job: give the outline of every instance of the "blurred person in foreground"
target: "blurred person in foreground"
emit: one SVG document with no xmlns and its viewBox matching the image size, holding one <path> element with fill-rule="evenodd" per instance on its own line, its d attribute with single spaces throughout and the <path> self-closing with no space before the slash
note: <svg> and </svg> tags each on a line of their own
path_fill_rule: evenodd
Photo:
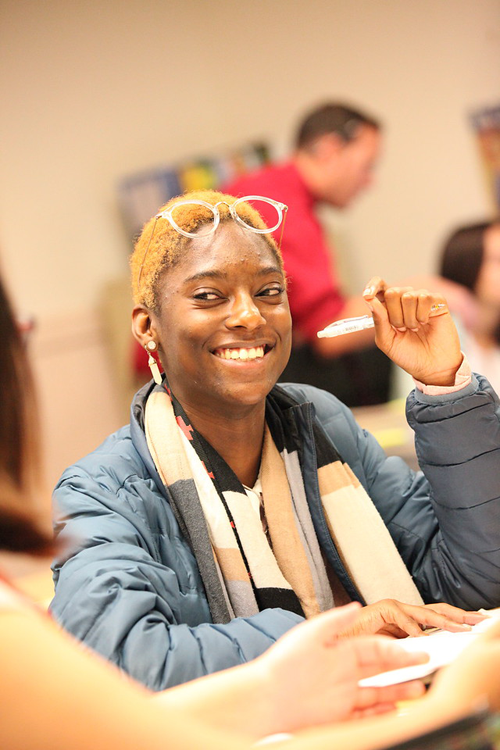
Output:
<svg viewBox="0 0 500 750">
<path fill-rule="evenodd" d="M 460 284 L 474 295 L 477 302 L 477 311 L 473 320 L 457 320 L 462 347 L 467 356 L 473 370 L 484 374 L 495 389 L 500 392 L 500 218 L 492 221 L 477 223 L 463 226 L 453 231 L 443 247 L 440 262 L 440 272 L 443 277 L 455 283 Z"/>
<path fill-rule="evenodd" d="M 361 296 L 345 296 L 337 270 L 334 249 L 316 214 L 318 205 L 325 204 L 339 210 L 347 209 L 372 184 L 382 145 L 382 126 L 377 119 L 359 109 L 333 102 L 313 108 L 298 125 L 294 151 L 286 162 L 271 165 L 244 175 L 223 186 L 223 191 L 236 196 L 262 195 L 282 202 L 289 207 L 285 226 L 275 230 L 274 237 L 281 245 L 286 274 L 289 280 L 289 300 L 294 328 L 294 342 L 289 362 L 280 380 L 308 383 L 333 393 L 349 407 L 387 402 L 391 389 L 391 362 L 374 344 L 373 330 L 331 338 L 317 338 L 316 333 L 335 320 L 363 315 L 367 311 Z M 409 282 L 414 286 L 433 288 L 445 295 L 451 308 L 468 309 L 472 303 L 466 291 L 435 277 L 422 278 Z M 266 222 L 272 221 L 272 211 L 263 210 L 263 217 Z"/>
<path fill-rule="evenodd" d="M 420 635 L 427 625 L 465 631 L 482 616 L 465 610 L 496 607 L 500 599 L 500 567 L 497 481 L 500 458 L 499 403 L 485 379 L 472 376 L 460 352 L 456 330 L 443 299 L 423 290 L 389 288 L 379 279 L 373 279 L 364 295 L 376 321 L 378 346 L 420 381 L 408 400 L 408 418 L 415 432 L 422 472 L 414 473 L 400 458 L 387 458 L 374 438 L 359 428 L 348 409 L 330 394 L 305 385 L 275 385 L 289 357 L 292 330 L 282 258 L 269 230 L 282 219 L 283 207 L 274 202 L 275 218 L 268 228 L 248 202 L 206 190 L 172 199 L 144 228 L 131 261 L 134 294 L 133 331 L 151 358 L 154 380 L 140 390 L 133 401 L 130 425 L 111 435 L 98 449 L 65 471 L 54 493 L 57 532 L 61 541 L 74 540 L 77 547 L 58 556 L 53 566 L 56 592 L 51 611 L 67 630 L 155 691 L 256 658 L 299 621 L 353 600 L 366 604 L 343 635 L 382 632 L 395 636 Z M 154 355 L 158 354 L 166 374 L 160 375 Z M 429 316 L 434 303 L 442 314 Z"/>
</svg>

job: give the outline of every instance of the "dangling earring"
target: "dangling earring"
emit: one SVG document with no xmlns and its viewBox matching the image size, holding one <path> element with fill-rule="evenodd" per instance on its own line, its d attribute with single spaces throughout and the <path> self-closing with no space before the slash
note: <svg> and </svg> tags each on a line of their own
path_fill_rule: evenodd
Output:
<svg viewBox="0 0 500 750">
<path fill-rule="evenodd" d="M 162 383 L 162 377 L 156 359 L 152 356 L 152 352 L 157 350 L 157 345 L 154 340 L 150 340 L 145 347 L 148 354 L 149 354 L 148 363 L 153 378 L 155 383 L 161 385 Z"/>
</svg>

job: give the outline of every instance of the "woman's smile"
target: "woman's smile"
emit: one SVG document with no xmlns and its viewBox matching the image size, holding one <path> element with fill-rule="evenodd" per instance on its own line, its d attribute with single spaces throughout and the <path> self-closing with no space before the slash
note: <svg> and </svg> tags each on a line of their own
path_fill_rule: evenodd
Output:
<svg viewBox="0 0 500 750">
<path fill-rule="evenodd" d="M 243 348 L 224 348 L 215 350 L 213 354 L 223 359 L 235 361 L 253 361 L 257 359 L 262 359 L 264 356 L 264 347 L 260 346 L 259 347 Z"/>
<path fill-rule="evenodd" d="M 273 347 L 266 343 L 255 343 L 251 345 L 247 344 L 233 344 L 216 348 L 212 353 L 217 357 L 234 362 L 257 363 L 261 360 L 271 351 Z"/>
</svg>

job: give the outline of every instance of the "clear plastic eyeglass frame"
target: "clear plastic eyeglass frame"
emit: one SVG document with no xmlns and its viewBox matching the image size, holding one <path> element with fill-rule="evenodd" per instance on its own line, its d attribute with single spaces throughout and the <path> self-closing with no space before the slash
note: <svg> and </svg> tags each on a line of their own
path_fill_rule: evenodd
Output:
<svg viewBox="0 0 500 750">
<path fill-rule="evenodd" d="M 182 235 L 190 239 L 200 239 L 211 235 L 216 231 L 220 223 L 221 218 L 218 206 L 222 204 L 227 206 L 234 221 L 244 228 L 258 234 L 269 234 L 273 232 L 282 224 L 282 230 L 279 244 L 280 246 L 284 225 L 284 218 L 288 209 L 287 205 L 263 196 L 252 195 L 239 198 L 232 204 L 222 201 L 212 204 L 202 200 L 190 200 L 178 201 L 168 209 L 156 215 L 154 225 L 141 264 L 138 281 L 140 283 L 144 263 L 159 219 L 167 219 L 173 228 Z M 188 232 L 179 227 L 172 215 L 177 208 L 185 205 L 200 205 L 212 212 L 213 218 L 212 226 L 208 225 L 208 230 L 203 232 Z M 277 220 L 274 226 L 263 229 L 256 228 L 248 224 L 238 215 L 237 210 L 238 205 L 250 201 L 260 201 L 274 207 L 277 213 Z"/>
<path fill-rule="evenodd" d="M 220 222 L 220 214 L 218 209 L 219 205 L 227 205 L 232 217 L 238 224 L 251 231 L 261 234 L 271 233 L 279 227 L 283 219 L 283 213 L 288 209 L 285 204 L 260 196 L 252 195 L 237 199 L 234 203 L 230 204 L 224 201 L 220 201 L 214 205 L 202 200 L 190 200 L 180 201 L 168 209 L 156 215 L 155 219 L 164 218 L 168 220 L 175 230 L 186 237 L 191 238 L 205 237 L 215 232 Z M 175 210 L 181 206 L 190 204 L 201 205 L 213 213 L 213 224 L 209 230 L 201 233 L 187 232 L 177 225 L 172 215 Z M 237 208 L 239 204 L 254 200 L 258 200 L 269 204 L 275 208 L 277 212 L 277 221 L 274 226 L 264 229 L 258 229 L 248 224 L 238 215 Z"/>
</svg>

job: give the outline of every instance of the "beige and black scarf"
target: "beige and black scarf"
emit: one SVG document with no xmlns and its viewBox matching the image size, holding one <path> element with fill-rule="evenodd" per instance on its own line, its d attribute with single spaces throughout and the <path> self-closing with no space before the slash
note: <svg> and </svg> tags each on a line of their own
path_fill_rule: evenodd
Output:
<svg viewBox="0 0 500 750">
<path fill-rule="evenodd" d="M 245 489 L 229 466 L 204 438 L 193 428 L 180 404 L 165 384 L 154 388 L 146 402 L 145 431 L 149 449 L 159 474 L 169 493 L 176 518 L 195 555 L 214 622 L 226 622 L 237 616 L 248 617 L 268 607 L 280 607 L 309 617 L 335 605 L 332 590 L 309 510 L 299 457 L 299 437 L 293 412 L 298 403 L 277 385 L 271 392 L 266 401 L 266 425 L 260 471 L 263 509 L 267 530 L 249 501 Z M 411 604 L 421 604 L 422 600 L 378 512 L 362 486 L 318 425 L 313 424 L 317 463 L 317 480 L 327 527 L 346 570 L 367 604 L 389 597 Z"/>
</svg>

